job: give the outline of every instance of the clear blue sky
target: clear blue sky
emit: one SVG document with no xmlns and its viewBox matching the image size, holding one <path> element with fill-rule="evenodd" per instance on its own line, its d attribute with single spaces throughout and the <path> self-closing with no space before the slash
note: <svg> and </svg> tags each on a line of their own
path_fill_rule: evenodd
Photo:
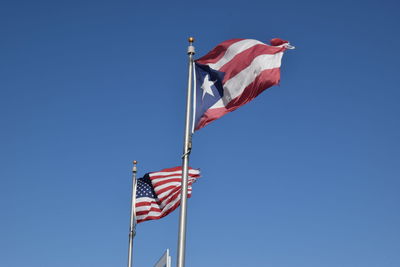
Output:
<svg viewBox="0 0 400 267">
<path fill-rule="evenodd" d="M 182 147 L 187 71 L 187 37 L 195 36 L 196 57 L 202 56 L 220 42 L 233 38 L 252 38 L 266 42 L 274 36 L 289 40 L 297 49 L 286 53 L 283 60 L 281 85 L 269 89 L 251 103 L 203 128 L 194 135 L 191 166 L 201 168 L 203 176 L 194 186 L 193 196 L 189 201 L 186 263 L 188 267 L 255 266 L 291 267 L 400 267 L 400 121 L 399 28 L 399 1 L 181 1 L 13 1 L 1 2 L 0 14 L 0 267 L 97 267 L 126 266 L 128 237 L 131 173 L 131 160 L 139 160 L 139 174 L 179 165 Z M 152 266 L 166 248 L 170 248 L 175 263 L 179 211 L 163 219 L 138 225 L 134 258 L 136 267 Z"/>
</svg>

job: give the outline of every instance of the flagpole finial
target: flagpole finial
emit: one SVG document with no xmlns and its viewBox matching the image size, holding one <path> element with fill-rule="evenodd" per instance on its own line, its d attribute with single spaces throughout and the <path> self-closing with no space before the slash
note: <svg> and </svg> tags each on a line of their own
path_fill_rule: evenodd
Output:
<svg viewBox="0 0 400 267">
<path fill-rule="evenodd" d="M 136 164 L 139 163 L 135 160 L 134 159 L 133 164 L 132 172 L 136 173 L 137 171 L 137 169 Z"/>
<path fill-rule="evenodd" d="M 188 40 L 189 44 L 188 49 L 188 54 L 190 55 L 194 55 L 195 53 L 195 47 L 193 45 L 194 39 L 195 41 L 194 37 L 189 37 Z"/>
</svg>

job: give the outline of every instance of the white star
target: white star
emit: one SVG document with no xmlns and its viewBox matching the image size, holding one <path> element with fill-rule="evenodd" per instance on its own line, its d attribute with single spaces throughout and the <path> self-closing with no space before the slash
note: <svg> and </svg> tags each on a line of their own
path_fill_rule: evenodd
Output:
<svg viewBox="0 0 400 267">
<path fill-rule="evenodd" d="M 211 86 L 213 86 L 216 81 L 210 81 L 209 79 L 209 75 L 207 74 L 204 79 L 203 83 L 201 87 L 203 91 L 203 95 L 202 98 L 203 100 L 206 93 L 213 96 L 214 98 L 213 90 L 212 92 Z"/>
</svg>

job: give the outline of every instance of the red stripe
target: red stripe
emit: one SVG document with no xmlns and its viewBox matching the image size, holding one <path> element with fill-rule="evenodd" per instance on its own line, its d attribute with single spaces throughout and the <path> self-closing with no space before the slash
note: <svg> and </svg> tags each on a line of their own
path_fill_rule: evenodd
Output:
<svg viewBox="0 0 400 267">
<path fill-rule="evenodd" d="M 159 219 L 166 216 L 172 212 L 180 205 L 180 201 L 176 201 L 178 202 L 174 204 L 174 205 L 169 208 L 160 212 L 162 213 L 158 216 L 148 216 L 143 219 L 141 219 L 137 220 L 137 223 L 139 223 L 150 220 L 154 220 Z M 190 197 L 189 195 L 188 197 Z"/>
<path fill-rule="evenodd" d="M 181 193 L 180 187 L 178 190 L 173 190 L 173 192 L 164 197 L 165 198 L 160 199 L 161 203 L 165 206 L 172 202 L 173 201 L 178 198 L 180 199 Z M 191 197 L 191 193 L 192 189 L 191 188 L 189 189 L 188 187 L 188 191 L 187 196 L 189 198 Z"/>
<path fill-rule="evenodd" d="M 157 182 L 154 182 L 153 184 L 154 188 L 156 188 L 163 185 L 170 183 L 175 183 L 173 182 L 181 183 L 182 179 L 181 177 L 179 178 L 175 178 L 171 179 L 171 178 L 161 180 Z"/>
<path fill-rule="evenodd" d="M 244 39 L 232 39 L 223 42 L 219 44 L 208 53 L 204 56 L 199 59 L 196 60 L 197 63 L 204 64 L 215 63 L 219 61 L 225 54 L 227 49 L 233 44 Z"/>
<path fill-rule="evenodd" d="M 176 176 L 181 177 L 182 175 L 180 171 L 179 173 L 171 174 L 161 174 L 157 175 L 153 174 L 154 175 L 150 174 L 150 178 L 151 180 L 158 179 L 167 179 L 171 177 L 178 177 Z"/>
<path fill-rule="evenodd" d="M 173 211 L 178 207 L 179 207 L 180 203 L 180 201 L 177 202 L 172 206 L 166 210 L 162 217 L 166 216 L 167 215 Z"/>
<path fill-rule="evenodd" d="M 164 188 L 159 190 L 155 188 L 155 193 L 156 191 L 157 195 L 161 195 L 163 193 L 167 191 L 170 191 L 176 188 L 179 189 L 180 189 L 180 185 L 171 185 L 173 186 L 168 186 Z"/>
<path fill-rule="evenodd" d="M 178 207 L 179 207 L 180 203 L 180 201 L 179 201 L 176 203 L 167 210 L 165 214 L 162 215 L 165 216 L 172 212 L 173 211 Z"/>
<path fill-rule="evenodd" d="M 155 201 L 150 201 L 152 202 L 146 201 L 139 201 L 141 202 L 136 202 L 135 205 L 136 207 L 149 206 L 154 203 L 155 204 L 160 205 Z"/>
<path fill-rule="evenodd" d="M 162 175 L 154 176 L 150 176 L 150 180 L 154 182 L 154 180 L 158 179 L 159 181 L 156 182 L 156 184 L 166 181 L 179 179 L 180 180 L 182 179 L 182 175 L 180 174 L 173 174 L 175 175 L 161 176 Z M 188 177 L 191 178 L 199 178 L 200 176 L 200 174 L 194 174 L 188 173 Z"/>
<path fill-rule="evenodd" d="M 140 211 L 137 211 L 136 214 L 139 215 L 146 214 L 151 211 L 160 212 L 163 210 L 158 207 L 155 207 L 149 206 L 149 209 Z"/>
<path fill-rule="evenodd" d="M 162 217 L 160 216 L 150 216 L 146 217 L 144 219 L 138 220 L 137 219 L 137 223 L 140 223 L 145 221 L 152 220 L 160 219 Z"/>
<path fill-rule="evenodd" d="M 176 187 L 171 190 L 170 191 L 167 195 L 162 198 L 159 198 L 160 202 L 162 203 L 166 200 L 168 200 L 168 202 L 171 202 L 171 199 L 177 198 L 175 197 L 180 194 L 181 189 L 180 187 Z"/>
<path fill-rule="evenodd" d="M 220 68 L 219 71 L 225 72 L 224 81 L 223 79 L 223 84 L 228 80 L 236 75 L 251 64 L 252 61 L 258 56 L 268 54 L 275 54 L 283 51 L 286 49 L 283 47 L 276 47 L 270 46 L 263 44 L 258 44 L 238 54 L 230 61 Z"/>
<path fill-rule="evenodd" d="M 262 92 L 272 86 L 279 83 L 280 79 L 280 68 L 275 68 L 273 69 L 269 69 L 262 71 L 252 83 L 246 87 L 241 95 L 235 98 L 231 101 L 224 107 L 212 109 L 207 110 L 200 120 L 196 128 L 196 130 L 200 129 L 208 124 L 214 120 L 219 118 L 225 115 L 225 114 L 233 111 L 252 100 Z"/>
<path fill-rule="evenodd" d="M 256 97 L 261 93 L 272 86 L 278 84 L 280 80 L 280 68 L 275 68 L 273 69 L 268 69 L 261 72 L 253 82 L 246 87 L 241 95 L 235 98 L 226 105 L 226 108 L 230 111 L 236 110 L 239 107 L 249 102 Z"/>
<path fill-rule="evenodd" d="M 175 197 L 173 196 L 177 193 L 179 193 L 180 195 L 181 190 L 181 186 L 172 186 L 168 188 L 168 190 L 161 190 L 157 191 L 155 190 L 159 198 L 160 202 L 162 202 L 169 198 Z M 193 189 L 191 187 L 194 181 L 188 181 L 188 191 Z M 160 197 L 161 194 L 169 190 L 170 191 L 168 194 L 161 198 Z"/>
<path fill-rule="evenodd" d="M 171 177 L 182 177 L 182 173 L 180 171 L 179 173 L 169 174 L 159 174 L 157 175 L 153 174 L 149 174 L 151 180 L 158 179 L 167 179 Z M 189 169 L 188 172 L 188 176 L 193 177 L 198 177 L 200 176 L 200 172 L 194 173 L 193 172 L 194 169 Z"/>
<path fill-rule="evenodd" d="M 229 112 L 225 107 L 221 107 L 219 108 L 209 109 L 203 114 L 198 123 L 195 129 L 196 131 L 204 127 L 213 121 L 223 116 Z"/>
<path fill-rule="evenodd" d="M 143 219 L 137 221 L 137 223 L 143 222 L 143 221 L 159 219 L 166 216 L 172 212 L 180 205 L 180 201 L 176 202 L 174 205 L 167 209 L 162 211 L 162 213 L 158 216 L 149 216 Z"/>
<path fill-rule="evenodd" d="M 151 212 L 162 212 L 162 210 L 161 209 L 151 208 L 151 209 L 143 211 L 140 211 L 136 212 L 136 216 L 140 216 L 148 214 Z"/>
<path fill-rule="evenodd" d="M 182 167 L 180 166 L 177 167 L 164 169 L 160 171 L 154 172 L 149 173 L 151 180 L 161 178 L 166 178 L 171 176 L 175 176 L 179 175 L 179 173 L 171 174 L 160 174 L 163 173 L 174 172 L 181 171 L 182 173 Z M 190 167 L 188 167 L 189 170 L 197 170 Z M 197 175 L 199 174 L 191 174 L 189 173 L 190 176 Z M 158 175 L 154 175 L 157 173 L 158 173 Z"/>
<path fill-rule="evenodd" d="M 157 182 L 153 182 L 153 186 L 156 192 L 157 192 L 157 188 L 163 185 L 170 183 L 177 183 L 181 184 L 182 178 L 180 177 L 181 178 L 166 179 L 168 178 L 159 181 Z M 196 179 L 194 178 L 198 178 L 201 176 L 197 175 L 194 175 L 196 176 L 189 176 L 188 182 L 191 183 L 189 182 L 193 183 Z M 179 185 L 173 185 L 176 186 L 181 186 Z"/>
<path fill-rule="evenodd" d="M 176 166 L 178 167 L 167 168 L 160 171 L 154 172 L 149 173 L 150 177 L 155 176 L 152 174 L 156 173 L 169 172 L 173 172 L 177 171 L 182 170 L 182 167 L 180 166 Z M 164 176 L 166 175 L 161 175 Z"/>
</svg>

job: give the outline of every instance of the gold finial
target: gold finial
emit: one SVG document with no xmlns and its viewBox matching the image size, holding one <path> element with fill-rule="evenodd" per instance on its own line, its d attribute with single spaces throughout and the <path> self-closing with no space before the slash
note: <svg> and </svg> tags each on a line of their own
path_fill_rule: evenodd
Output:
<svg viewBox="0 0 400 267">
<path fill-rule="evenodd" d="M 132 171 L 135 175 L 137 171 L 137 165 L 136 167 L 137 162 L 135 159 L 133 162 L 133 163 Z"/>
<path fill-rule="evenodd" d="M 196 40 L 192 37 L 189 37 L 188 40 L 191 44 L 192 43 Z"/>
</svg>

